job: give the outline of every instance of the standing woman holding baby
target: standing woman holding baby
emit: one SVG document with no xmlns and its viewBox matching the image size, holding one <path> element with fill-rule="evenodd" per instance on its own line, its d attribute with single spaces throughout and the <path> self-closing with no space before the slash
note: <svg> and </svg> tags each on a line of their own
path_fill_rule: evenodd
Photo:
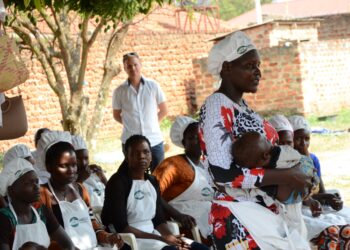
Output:
<svg viewBox="0 0 350 250">
<path fill-rule="evenodd" d="M 243 33 L 239 31 L 230 34 L 213 46 L 208 59 L 208 66 L 209 72 L 221 78 L 221 84 L 219 89 L 207 98 L 200 111 L 200 134 L 202 152 L 205 159 L 204 163 L 210 172 L 214 181 L 221 191 L 216 194 L 211 210 L 210 221 L 213 227 L 213 237 L 216 249 L 308 249 L 307 242 L 299 235 L 289 235 L 284 219 L 278 211 L 279 207 L 274 204 L 268 207 L 259 196 L 251 197 L 230 196 L 225 192 L 225 188 L 235 188 L 247 191 L 261 187 L 269 187 L 271 191 L 277 193 L 278 186 L 287 185 L 299 191 L 312 186 L 312 181 L 297 167 L 283 170 L 263 169 L 258 166 L 254 169 L 244 168 L 236 165 L 230 154 L 231 147 L 236 138 L 249 131 L 255 131 L 265 135 L 273 144 L 278 139 L 278 135 L 271 125 L 250 109 L 242 97 L 244 93 L 256 93 L 261 76 L 259 54 L 249 38 Z M 294 241 L 293 237 L 300 237 Z"/>
</svg>

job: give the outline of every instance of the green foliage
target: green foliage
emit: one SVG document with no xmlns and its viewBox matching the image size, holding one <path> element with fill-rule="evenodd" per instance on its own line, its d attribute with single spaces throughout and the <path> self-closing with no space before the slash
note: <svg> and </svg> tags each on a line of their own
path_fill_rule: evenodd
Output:
<svg viewBox="0 0 350 250">
<path fill-rule="evenodd" d="M 132 19 L 136 14 L 141 13 L 145 14 L 149 12 L 153 5 L 154 4 L 161 4 L 166 2 L 170 2 L 170 0 L 100 0 L 31 0 L 8 0 L 7 3 L 8 6 L 15 6 L 16 9 L 23 11 L 31 11 L 35 9 L 39 10 L 47 7 L 52 8 L 57 11 L 62 8 L 66 8 L 84 15 L 99 16 L 104 18 L 108 20 L 115 20 L 115 19 L 124 21 Z"/>
<path fill-rule="evenodd" d="M 229 20 L 246 12 L 255 8 L 255 1 L 253 0 L 219 0 L 220 14 L 221 19 L 225 20 Z M 261 0 L 261 4 L 270 3 L 273 1 L 271 0 Z"/>
</svg>

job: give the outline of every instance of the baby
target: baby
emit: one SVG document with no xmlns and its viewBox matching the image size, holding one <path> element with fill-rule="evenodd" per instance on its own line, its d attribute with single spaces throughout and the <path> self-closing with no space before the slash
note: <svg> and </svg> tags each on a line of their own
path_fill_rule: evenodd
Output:
<svg viewBox="0 0 350 250">
<path fill-rule="evenodd" d="M 319 180 L 317 173 L 310 158 L 300 154 L 290 146 L 273 146 L 266 138 L 266 137 L 257 132 L 247 132 L 235 141 L 232 147 L 232 154 L 235 164 L 251 169 L 252 168 L 261 167 L 265 169 L 283 169 L 290 168 L 298 164 L 299 164 L 304 173 L 313 178 L 318 187 Z M 316 192 L 318 188 L 313 188 L 312 190 L 306 189 L 302 192 L 297 192 L 286 186 L 278 186 L 276 197 L 282 204 L 293 204 L 298 203 L 308 198 L 312 194 Z M 260 189 L 264 191 L 269 195 L 269 189 L 264 187 Z"/>
</svg>

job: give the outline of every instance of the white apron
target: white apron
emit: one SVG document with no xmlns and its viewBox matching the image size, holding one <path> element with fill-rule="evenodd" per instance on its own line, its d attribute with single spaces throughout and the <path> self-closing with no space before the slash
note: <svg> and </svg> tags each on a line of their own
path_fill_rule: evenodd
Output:
<svg viewBox="0 0 350 250">
<path fill-rule="evenodd" d="M 157 194 L 155 189 L 151 183 L 147 180 L 133 180 L 132 187 L 129 194 L 127 202 L 127 220 L 129 225 L 147 233 L 151 233 L 160 235 L 158 231 L 155 230 L 152 220 L 155 216 L 156 212 L 156 206 Z M 164 242 L 160 241 L 151 239 L 144 239 L 136 238 L 137 243 L 139 249 L 146 250 L 159 250 L 168 245 Z"/>
<path fill-rule="evenodd" d="M 48 182 L 49 187 L 60 208 L 63 220 L 65 230 L 68 235 L 71 239 L 75 246 L 81 250 L 91 249 L 97 246 L 97 242 L 96 235 L 92 226 L 88 208 L 82 198 L 79 198 L 72 202 L 64 201 L 60 201 L 55 194 L 50 182 Z M 77 197 L 81 196 L 76 192 Z M 74 187 L 70 187 L 74 189 L 75 191 Z"/>
<path fill-rule="evenodd" d="M 193 182 L 185 191 L 169 202 L 169 204 L 182 213 L 187 214 L 195 218 L 197 224 L 202 236 L 205 238 L 212 232 L 212 228 L 209 225 L 209 215 L 212 203 L 214 192 L 212 188 L 209 184 L 205 174 L 204 170 L 196 166 L 188 159 L 191 164 L 193 168 L 195 173 L 195 177 Z"/>
<path fill-rule="evenodd" d="M 83 184 L 86 188 L 89 194 L 90 198 L 90 204 L 94 211 L 95 210 L 100 210 L 103 206 L 105 194 L 105 187 L 104 185 L 96 174 L 92 174 Z"/>
<path fill-rule="evenodd" d="M 303 207 L 302 212 L 305 223 L 307 228 L 308 234 L 308 239 L 310 240 L 314 238 L 319 235 L 322 231 L 331 226 L 337 225 L 341 226 L 342 225 L 350 224 L 350 208 L 346 207 L 339 211 L 335 211 L 332 209 L 327 207 L 323 207 L 323 213 L 318 217 L 312 217 L 312 214 L 309 207 Z"/>
<path fill-rule="evenodd" d="M 235 202 L 225 201 L 213 201 L 216 203 L 228 208 L 237 218 L 249 232 L 258 245 L 263 250 L 306 250 L 310 249 L 309 244 L 306 239 L 301 236 L 298 231 L 287 226 L 283 213 L 276 214 L 269 210 L 254 202 L 246 201 Z"/>
<path fill-rule="evenodd" d="M 32 209 L 36 218 L 36 223 L 28 224 L 18 224 L 18 219 L 16 214 L 11 204 L 11 202 L 9 205 L 10 209 L 14 216 L 17 223 L 15 230 L 15 235 L 12 249 L 15 250 L 19 249 L 23 244 L 30 241 L 36 243 L 45 247 L 48 247 L 50 244 L 50 238 L 48 234 L 47 229 L 44 223 L 40 218 L 37 211 L 32 206 Z"/>
</svg>

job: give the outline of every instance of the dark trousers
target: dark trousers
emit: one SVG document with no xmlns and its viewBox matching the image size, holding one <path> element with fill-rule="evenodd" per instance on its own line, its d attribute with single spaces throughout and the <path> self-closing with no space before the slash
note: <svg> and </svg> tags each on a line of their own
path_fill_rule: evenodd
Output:
<svg viewBox="0 0 350 250">
<path fill-rule="evenodd" d="M 155 169 L 164 159 L 164 145 L 162 141 L 161 143 L 156 145 L 151 148 L 152 156 L 152 160 L 150 168 L 151 174 Z"/>
<path fill-rule="evenodd" d="M 150 173 L 152 173 L 157 166 L 164 160 L 164 146 L 163 142 L 160 143 L 152 147 L 151 146 L 152 160 L 150 167 Z M 125 144 L 122 144 L 122 149 L 125 157 Z"/>
<path fill-rule="evenodd" d="M 209 250 L 209 247 L 206 246 L 202 244 L 195 242 L 193 242 L 190 246 L 190 250 Z M 173 246 L 166 246 L 161 249 L 163 250 L 174 250 L 178 249 L 177 247 Z"/>
</svg>

